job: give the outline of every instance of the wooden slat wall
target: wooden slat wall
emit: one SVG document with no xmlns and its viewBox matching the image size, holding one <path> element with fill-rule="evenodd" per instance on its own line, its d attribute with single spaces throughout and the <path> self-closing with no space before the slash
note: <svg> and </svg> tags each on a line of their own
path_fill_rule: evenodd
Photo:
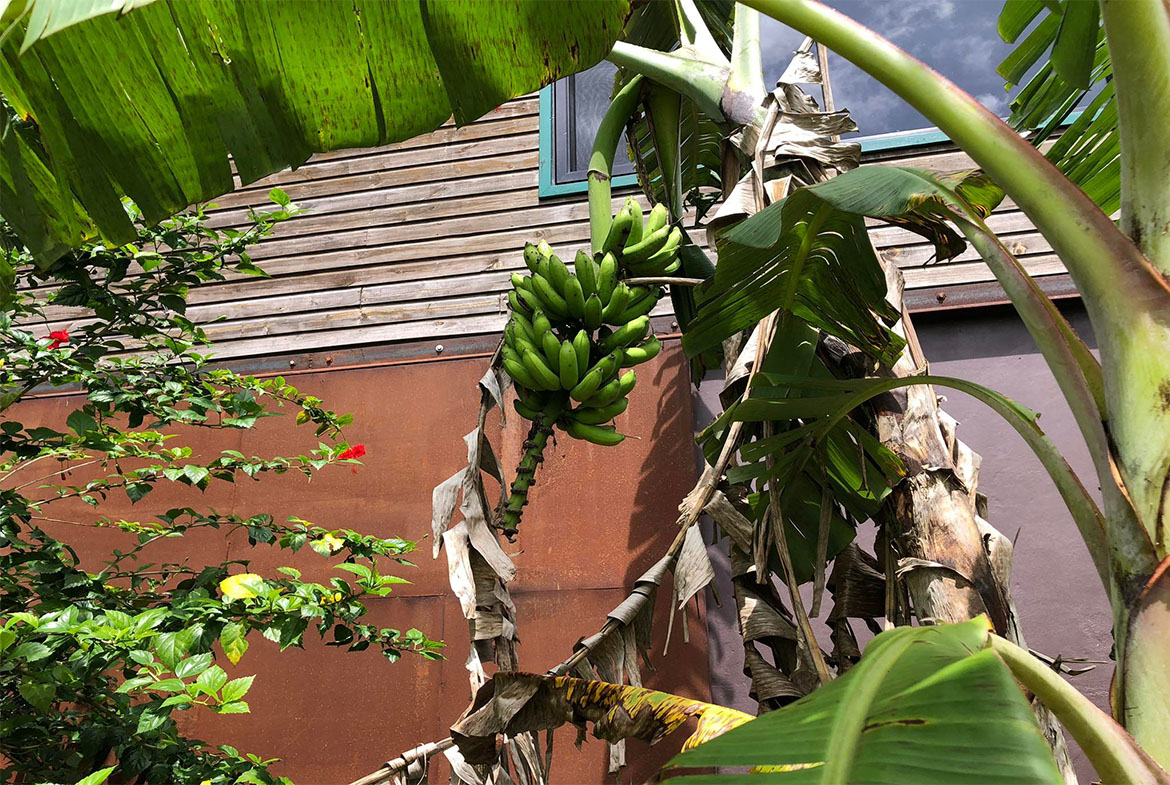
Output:
<svg viewBox="0 0 1170 785">
<path fill-rule="evenodd" d="M 509 273 L 522 268 L 521 249 L 526 240 L 546 239 L 566 260 L 589 241 L 585 194 L 548 199 L 538 197 L 538 99 L 531 95 L 508 103 L 466 128 L 446 126 L 432 134 L 388 147 L 318 155 L 297 171 L 285 171 L 218 199 L 211 220 L 217 226 L 239 225 L 250 207 L 264 207 L 270 187 L 279 186 L 308 213 L 284 223 L 252 255 L 272 278 L 237 277 L 193 291 L 189 315 L 207 325 L 217 356 L 225 359 L 405 341 L 442 340 L 493 332 L 501 328 Z M 918 236 L 898 229 L 875 226 L 872 231 L 876 245 L 904 267 L 908 289 L 920 289 L 993 280 L 989 271 L 971 251 L 945 264 L 929 264 L 934 250 Z M 1013 205 L 1002 206 L 988 223 L 1002 234 L 1035 276 L 1064 272 L 1047 245 Z M 971 165 L 960 153 L 929 151 L 883 160 L 943 170 L 960 169 Z M 54 326 L 69 324 L 69 312 L 60 308 L 50 315 Z M 658 310 L 668 315 L 668 300 Z"/>
</svg>

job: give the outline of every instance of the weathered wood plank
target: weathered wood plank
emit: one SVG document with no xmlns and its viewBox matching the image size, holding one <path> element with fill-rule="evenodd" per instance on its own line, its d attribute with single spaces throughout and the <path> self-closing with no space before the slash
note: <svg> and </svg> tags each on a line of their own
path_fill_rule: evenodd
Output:
<svg viewBox="0 0 1170 785">
<path fill-rule="evenodd" d="M 386 172 L 369 172 L 348 177 L 290 182 L 281 186 L 294 201 L 315 197 L 400 186 L 405 185 L 511 172 L 523 169 L 532 170 L 534 178 L 538 163 L 538 151 L 532 150 L 491 157 L 429 165 L 424 165 Z M 224 209 L 263 202 L 268 189 L 246 189 L 223 195 L 211 201 Z"/>
</svg>

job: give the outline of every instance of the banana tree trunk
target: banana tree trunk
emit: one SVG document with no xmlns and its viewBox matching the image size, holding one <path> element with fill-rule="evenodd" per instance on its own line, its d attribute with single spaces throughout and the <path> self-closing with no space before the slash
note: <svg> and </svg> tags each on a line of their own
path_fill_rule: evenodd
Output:
<svg viewBox="0 0 1170 785">
<path fill-rule="evenodd" d="M 1132 601 L 1113 697 L 1115 716 L 1160 764 L 1170 767 L 1170 658 L 1165 654 L 1170 646 L 1170 462 L 1170 446 L 1149 426 L 1170 421 L 1170 374 L 1162 373 L 1154 362 L 1136 365 L 1139 373 L 1115 380 L 1116 394 L 1131 403 L 1110 426 L 1120 460 L 1120 470 L 1150 536 L 1156 556 L 1162 561 Z M 1170 129 L 1163 120 L 1170 108 L 1170 9 L 1160 0 L 1101 0 L 1101 13 L 1108 41 L 1117 98 L 1121 157 L 1121 229 L 1128 234 L 1166 284 L 1170 270 Z M 1163 307 L 1154 312 L 1135 310 L 1133 337 L 1121 337 L 1125 353 L 1140 359 L 1142 353 L 1152 349 L 1165 359 L 1170 341 L 1170 309 Z"/>
<path fill-rule="evenodd" d="M 980 498 L 977 493 L 980 456 L 956 437 L 956 421 L 941 409 L 932 386 L 920 385 L 881 397 L 875 402 L 877 435 L 907 465 L 908 475 L 894 490 L 887 522 L 902 554 L 899 569 L 920 622 L 962 622 L 986 612 L 998 633 L 1022 647 L 1026 646 L 1010 590 L 1011 542 L 980 515 Z M 906 348 L 890 373 L 903 378 L 921 372 L 927 364 L 903 300 L 903 277 L 895 264 L 884 264 L 889 301 L 902 312 L 902 320 L 893 328 L 907 340 Z M 1077 782 L 1062 730 L 1049 710 L 1033 699 L 1034 710 L 1066 783 Z"/>
</svg>

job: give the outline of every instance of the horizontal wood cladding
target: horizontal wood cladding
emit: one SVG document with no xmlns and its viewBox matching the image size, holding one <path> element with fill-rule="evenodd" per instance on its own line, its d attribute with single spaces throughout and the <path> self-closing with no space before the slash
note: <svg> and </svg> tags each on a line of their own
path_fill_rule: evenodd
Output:
<svg viewBox="0 0 1170 785">
<path fill-rule="evenodd" d="M 214 226 L 231 227 L 246 221 L 249 208 L 264 209 L 270 188 L 280 187 L 307 212 L 278 226 L 275 234 L 256 247 L 252 256 L 272 277 L 263 279 L 235 275 L 191 292 L 189 315 L 205 326 L 219 358 L 232 359 L 394 342 L 439 341 L 499 331 L 503 322 L 509 273 L 523 268 L 521 249 L 526 241 L 546 239 L 566 260 L 588 242 L 586 195 L 539 198 L 538 100 L 527 96 L 504 105 L 476 123 L 459 129 L 449 123 L 432 134 L 385 147 L 317 155 L 297 170 L 282 172 L 217 199 L 208 211 Z M 943 264 L 933 263 L 934 249 L 918 235 L 871 221 L 871 233 L 876 246 L 903 269 L 909 291 L 993 281 L 993 275 L 971 250 Z M 1047 244 L 1015 206 L 1006 202 L 988 221 L 1034 276 L 1054 276 L 1065 272 Z M 951 171 L 972 166 L 961 153 L 935 148 L 882 157 L 884 162 Z M 51 330 L 74 323 L 74 309 L 54 308 L 48 314 Z M 669 316 L 669 300 L 664 300 L 655 315 Z M 705 233 L 697 230 L 692 238 L 704 245 Z M 615 207 L 630 192 L 616 194 Z"/>
</svg>

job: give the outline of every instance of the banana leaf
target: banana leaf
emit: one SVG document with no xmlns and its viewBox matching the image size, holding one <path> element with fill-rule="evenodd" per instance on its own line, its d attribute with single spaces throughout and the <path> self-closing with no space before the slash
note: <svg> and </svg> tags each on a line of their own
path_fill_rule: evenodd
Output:
<svg viewBox="0 0 1170 785">
<path fill-rule="evenodd" d="M 644 688 L 562 676 L 539 675 L 519 672 L 503 672 L 497 674 L 479 689 L 472 704 L 451 729 L 451 734 L 465 759 L 471 764 L 489 764 L 497 758 L 496 734 L 512 736 L 528 732 L 553 729 L 570 722 L 584 731 L 587 722 L 593 722 L 593 735 L 611 742 L 634 737 L 653 744 L 683 725 L 690 717 L 698 720 L 697 727 L 683 748 L 693 747 L 752 719 L 751 715 L 729 708 Z"/>
<path fill-rule="evenodd" d="M 938 259 L 945 260 L 961 252 L 966 243 L 946 221 L 956 212 L 987 216 L 1002 198 L 1002 192 L 978 171 L 943 175 L 913 168 L 872 166 L 855 169 L 832 179 L 796 191 L 733 227 L 720 238 L 720 262 L 713 278 L 698 288 L 699 313 L 683 339 L 683 347 L 691 356 L 710 349 L 778 308 L 795 314 L 879 360 L 892 364 L 901 350 L 901 343 L 881 322 L 892 323 L 899 317 L 885 300 L 885 281 L 862 217 L 869 216 L 923 235 L 935 245 Z"/>
<path fill-rule="evenodd" d="M 714 277 L 696 289 L 700 311 L 683 338 L 683 346 L 689 357 L 719 346 L 723 340 L 753 325 L 776 309 L 790 311 L 816 326 L 892 364 L 901 348 L 895 336 L 879 322 L 879 317 L 891 322 L 898 317 L 885 301 L 885 281 L 861 216 L 834 208 L 809 189 L 803 189 L 757 213 L 724 234 L 719 246 L 719 261 Z"/>
<path fill-rule="evenodd" d="M 1108 215 L 1120 208 L 1120 150 L 1117 109 L 1112 81 L 1112 70 L 1097 3 L 1074 0 L 1007 0 L 999 17 L 998 31 L 1005 42 L 1014 43 L 1039 17 L 1039 21 L 997 69 L 1009 87 L 1024 83 L 1011 105 L 1012 112 L 1008 122 L 1019 131 L 1028 133 L 1030 141 L 1038 146 L 1059 133 L 1059 137 L 1046 153 L 1046 157 L 1095 201 Z M 1035 73 L 1024 82 L 1026 75 L 1035 68 Z"/>
<path fill-rule="evenodd" d="M 962 624 L 892 629 L 876 637 L 867 647 L 859 663 L 842 676 L 796 702 L 755 719 L 676 757 L 671 764 L 683 767 L 755 767 L 749 775 L 733 772 L 677 777 L 669 781 L 697 785 L 704 783 L 866 783 L 904 785 L 1059 783 L 1063 782 L 1028 702 L 1005 665 L 989 647 L 990 625 L 984 616 Z"/>
<path fill-rule="evenodd" d="M 277 0 L 230 0 L 223 2 L 112 0 L 78 3 L 71 0 L 32 0 L 8 5 L 0 22 L 0 93 L 29 130 L 23 135 L 4 134 L 0 159 L 0 210 L 45 264 L 96 231 L 107 243 L 123 245 L 135 236 L 120 201 L 130 197 L 150 223 L 235 188 L 229 155 L 243 184 L 304 161 L 314 152 L 387 144 L 433 130 L 453 115 L 458 124 L 467 124 L 503 102 L 600 62 L 620 34 L 629 8 L 629 0 L 495 0 L 491 2 L 424 2 L 420 0 L 357 0 L 353 3 L 290 3 Z M 40 165 L 18 167 L 32 152 Z M 41 187 L 27 187 L 34 175 Z"/>
</svg>

